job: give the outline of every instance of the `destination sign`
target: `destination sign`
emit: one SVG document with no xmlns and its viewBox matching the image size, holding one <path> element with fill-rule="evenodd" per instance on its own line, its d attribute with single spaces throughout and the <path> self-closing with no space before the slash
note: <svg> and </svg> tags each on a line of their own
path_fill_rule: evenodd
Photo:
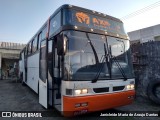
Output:
<svg viewBox="0 0 160 120">
<path fill-rule="evenodd" d="M 101 30 L 113 33 L 124 35 L 126 35 L 125 31 L 124 30 L 123 23 L 106 17 L 104 16 L 105 17 L 100 17 L 96 15 L 91 14 L 79 11 L 71 10 L 69 10 L 65 12 L 65 24 L 74 25 L 83 27 L 87 27 L 88 28 Z"/>
</svg>

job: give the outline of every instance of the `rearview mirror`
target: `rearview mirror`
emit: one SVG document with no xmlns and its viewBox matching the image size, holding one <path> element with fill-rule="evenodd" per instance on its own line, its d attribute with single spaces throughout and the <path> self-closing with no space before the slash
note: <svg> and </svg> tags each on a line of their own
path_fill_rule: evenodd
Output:
<svg viewBox="0 0 160 120">
<path fill-rule="evenodd" d="M 63 35 L 59 35 L 57 38 L 57 54 L 60 55 L 64 55 L 66 53 L 67 49 L 67 40 L 68 40 L 67 36 L 66 36 L 62 34 Z"/>
</svg>

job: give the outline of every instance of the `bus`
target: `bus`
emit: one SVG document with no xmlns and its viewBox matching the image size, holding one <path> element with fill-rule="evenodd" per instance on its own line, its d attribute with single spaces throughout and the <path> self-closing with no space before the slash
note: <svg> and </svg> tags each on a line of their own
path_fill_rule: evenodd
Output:
<svg viewBox="0 0 160 120">
<path fill-rule="evenodd" d="M 39 97 L 39 103 L 46 108 L 52 107 L 60 111 L 63 116 L 72 116 L 113 108 L 130 104 L 134 101 L 135 93 L 135 82 L 132 64 L 130 47 L 129 38 L 125 31 L 121 20 L 111 16 L 102 13 L 71 5 L 63 5 L 54 12 L 39 30 L 26 45 L 20 54 L 20 60 L 21 66 L 20 75 L 23 84 L 25 84 L 35 91 Z"/>
</svg>

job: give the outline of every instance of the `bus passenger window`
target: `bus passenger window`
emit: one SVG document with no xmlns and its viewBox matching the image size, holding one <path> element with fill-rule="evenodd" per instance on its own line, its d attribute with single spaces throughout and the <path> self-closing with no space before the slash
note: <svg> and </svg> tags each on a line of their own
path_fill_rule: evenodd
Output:
<svg viewBox="0 0 160 120">
<path fill-rule="evenodd" d="M 27 49 L 28 49 L 28 55 L 30 55 L 32 51 L 31 48 L 31 42 L 30 42 Z"/>
<path fill-rule="evenodd" d="M 27 57 L 27 50 L 28 46 L 26 46 L 26 48 L 24 50 L 25 57 Z"/>
<path fill-rule="evenodd" d="M 34 40 L 33 38 L 32 47 L 32 53 L 34 53 L 37 49 L 37 38 L 36 36 Z"/>
<path fill-rule="evenodd" d="M 60 28 L 61 24 L 61 12 L 58 13 L 58 14 L 51 18 L 50 22 L 50 26 L 49 35 L 52 35 L 54 33 Z"/>
<path fill-rule="evenodd" d="M 40 49 L 40 43 L 42 39 L 42 32 L 40 32 L 38 36 L 38 49 Z"/>
<path fill-rule="evenodd" d="M 42 39 L 42 40 L 46 38 L 47 29 L 46 25 L 45 27 L 42 31 L 42 37 L 41 35 Z"/>
<path fill-rule="evenodd" d="M 46 75 L 47 77 L 46 73 L 47 69 L 46 60 L 46 41 L 45 40 L 41 42 L 40 56 L 40 70 L 39 68 L 40 72 L 39 70 L 40 78 L 43 82 L 46 82 L 46 77 L 47 79 Z"/>
</svg>

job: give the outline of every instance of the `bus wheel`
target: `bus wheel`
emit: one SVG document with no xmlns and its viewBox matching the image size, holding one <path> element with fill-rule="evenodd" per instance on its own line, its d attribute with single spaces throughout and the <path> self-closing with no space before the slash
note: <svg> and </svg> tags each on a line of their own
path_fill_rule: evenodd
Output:
<svg viewBox="0 0 160 120">
<path fill-rule="evenodd" d="M 147 93 L 150 100 L 151 100 L 157 104 L 160 104 L 160 81 L 152 81 L 154 82 L 150 82 L 147 89 Z"/>
<path fill-rule="evenodd" d="M 25 82 L 22 80 L 22 86 L 26 86 Z"/>
<path fill-rule="evenodd" d="M 23 80 L 23 72 L 22 74 L 21 78 L 22 76 L 22 82 L 21 80 L 22 86 L 26 86 L 25 82 Z"/>
<path fill-rule="evenodd" d="M 21 83 L 23 80 L 23 73 L 21 73 L 20 76 L 19 80 L 20 80 Z"/>
<path fill-rule="evenodd" d="M 37 93 L 39 97 L 39 81 L 38 83 L 38 93 Z"/>
</svg>

